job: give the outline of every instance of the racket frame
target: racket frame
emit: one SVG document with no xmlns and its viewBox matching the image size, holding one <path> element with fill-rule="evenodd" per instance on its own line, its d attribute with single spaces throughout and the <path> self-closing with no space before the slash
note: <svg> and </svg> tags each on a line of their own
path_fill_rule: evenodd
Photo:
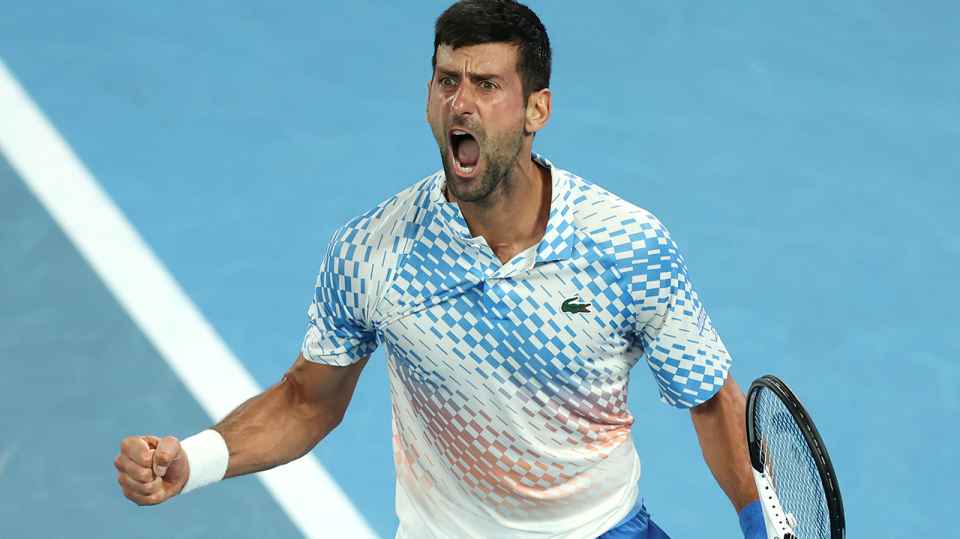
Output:
<svg viewBox="0 0 960 539">
<path fill-rule="evenodd" d="M 826 498 L 830 521 L 831 539 L 845 539 L 845 521 L 841 495 L 833 466 L 821 437 L 812 419 L 793 391 L 780 379 L 772 375 L 765 375 L 755 380 L 748 391 L 746 411 L 746 427 L 751 463 L 761 500 L 769 539 L 788 539 L 795 536 L 780 504 L 771 478 L 766 474 L 761 458 L 761 444 L 757 438 L 754 423 L 755 408 L 757 396 L 762 388 L 770 390 L 781 401 L 792 416 L 803 435 L 816 465 Z M 772 491 L 772 497 L 763 495 Z"/>
</svg>

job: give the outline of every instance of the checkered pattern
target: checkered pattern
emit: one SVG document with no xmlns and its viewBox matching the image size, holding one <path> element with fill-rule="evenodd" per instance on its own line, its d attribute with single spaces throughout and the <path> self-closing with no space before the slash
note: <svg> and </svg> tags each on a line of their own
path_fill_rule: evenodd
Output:
<svg viewBox="0 0 960 539">
<path fill-rule="evenodd" d="M 632 416 L 625 403 L 631 368 L 645 355 L 665 401 L 677 407 L 690 407 L 709 399 L 725 381 L 730 360 L 690 284 L 681 255 L 665 229 L 652 215 L 534 155 L 553 174 L 553 197 L 547 230 L 540 244 L 502 265 L 482 237 L 472 238 L 457 205 L 444 201 L 444 175 L 439 172 L 344 226 L 334 237 L 323 260 L 302 353 L 308 360 L 345 366 L 371 353 L 380 341 L 386 346 L 393 402 L 393 426 L 401 536 L 449 538 L 537 537 L 576 538 L 596 537 L 615 524 L 636 498 L 640 466 L 631 435 Z"/>
</svg>

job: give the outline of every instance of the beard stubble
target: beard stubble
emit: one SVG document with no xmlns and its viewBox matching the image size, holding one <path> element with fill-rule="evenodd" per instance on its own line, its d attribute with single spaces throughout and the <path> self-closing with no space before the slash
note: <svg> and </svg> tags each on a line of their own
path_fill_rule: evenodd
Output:
<svg viewBox="0 0 960 539">
<path fill-rule="evenodd" d="M 517 174 L 517 164 L 524 145 L 524 138 L 527 134 L 521 122 L 516 129 L 495 138 L 490 138 L 484 130 L 470 126 L 469 122 L 455 121 L 441 133 L 434 132 L 440 151 L 446 179 L 447 189 L 457 200 L 484 205 L 492 205 L 498 198 L 511 192 L 516 182 Z M 481 148 L 481 161 L 485 167 L 481 175 L 476 178 L 465 181 L 456 176 L 447 132 L 450 127 L 464 127 L 476 136 Z"/>
</svg>

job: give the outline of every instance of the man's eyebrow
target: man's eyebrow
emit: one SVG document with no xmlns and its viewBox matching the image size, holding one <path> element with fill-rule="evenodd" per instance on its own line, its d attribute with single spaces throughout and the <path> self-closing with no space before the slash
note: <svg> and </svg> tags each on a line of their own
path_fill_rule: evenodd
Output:
<svg viewBox="0 0 960 539">
<path fill-rule="evenodd" d="M 500 79 L 502 78 L 499 74 L 494 74 L 474 72 L 467 72 L 467 79 L 483 81 L 486 80 Z M 462 74 L 460 71 L 449 70 L 437 66 L 436 70 L 437 74 L 444 76 L 457 78 L 461 78 Z"/>
<path fill-rule="evenodd" d="M 436 69 L 437 74 L 440 75 L 459 78 L 460 76 L 460 71 L 455 71 L 449 70 L 438 67 Z"/>
</svg>

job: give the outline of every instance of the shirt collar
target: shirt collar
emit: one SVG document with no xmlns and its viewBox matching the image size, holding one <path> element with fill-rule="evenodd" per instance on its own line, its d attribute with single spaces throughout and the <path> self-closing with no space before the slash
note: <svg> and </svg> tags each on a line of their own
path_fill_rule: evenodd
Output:
<svg viewBox="0 0 960 539">
<path fill-rule="evenodd" d="M 556 168 L 549 160 L 533 152 L 532 159 L 537 163 L 550 171 L 552 182 L 551 208 L 545 233 L 537 250 L 536 263 L 566 260 L 572 257 L 575 229 L 573 216 L 571 182 L 569 173 Z M 482 238 L 473 238 L 457 204 L 448 203 L 445 196 L 445 176 L 441 169 L 431 180 L 429 197 L 435 210 L 455 235 L 468 243 L 483 242 Z"/>
<path fill-rule="evenodd" d="M 537 262 L 548 262 L 571 259 L 572 255 L 575 228 L 573 216 L 571 183 L 570 174 L 557 168 L 545 158 L 534 153 L 533 160 L 546 168 L 551 172 L 552 184 L 552 192 L 551 207 L 546 230 L 537 252 Z"/>
</svg>

